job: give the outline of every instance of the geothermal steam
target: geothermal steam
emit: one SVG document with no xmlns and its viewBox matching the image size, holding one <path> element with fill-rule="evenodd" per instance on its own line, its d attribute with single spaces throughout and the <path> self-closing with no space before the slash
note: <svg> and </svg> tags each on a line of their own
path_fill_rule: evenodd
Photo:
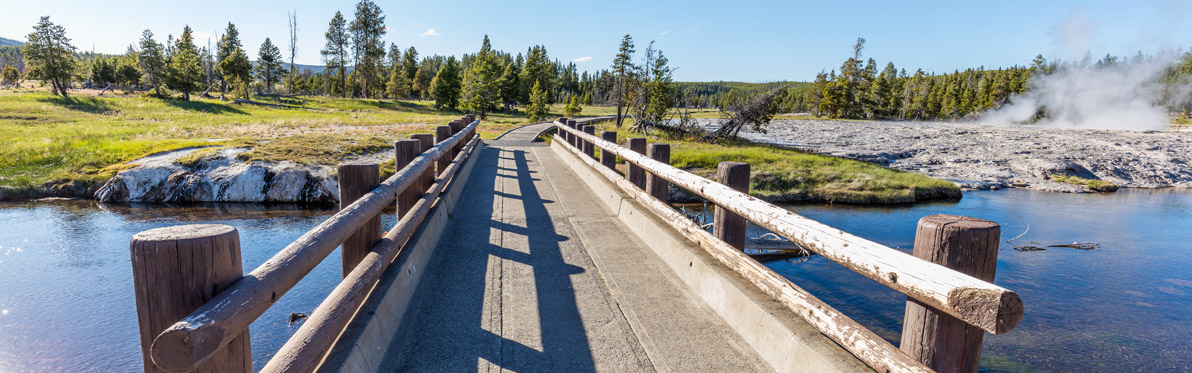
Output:
<svg viewBox="0 0 1192 373">
<path fill-rule="evenodd" d="M 1106 66 L 1084 63 L 1066 63 L 1049 75 L 1038 74 L 1031 78 L 1028 91 L 1023 95 L 1012 97 L 1009 104 L 985 113 L 980 120 L 986 124 L 1005 125 L 1028 122 L 1035 114 L 1038 108 L 1045 108 L 1047 117 L 1035 124 L 1040 126 L 1066 128 L 1159 130 L 1168 128 L 1170 124 L 1166 110 L 1159 102 L 1163 88 L 1159 81 L 1162 73 L 1171 65 L 1169 56 L 1161 56 L 1147 60 L 1124 62 Z"/>
</svg>

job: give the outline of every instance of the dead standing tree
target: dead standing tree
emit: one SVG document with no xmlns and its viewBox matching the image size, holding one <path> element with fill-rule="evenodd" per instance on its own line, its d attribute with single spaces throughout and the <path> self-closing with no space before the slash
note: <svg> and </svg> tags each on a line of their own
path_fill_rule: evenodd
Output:
<svg viewBox="0 0 1192 373">
<path fill-rule="evenodd" d="M 781 102 L 787 95 L 787 88 L 778 88 L 767 93 L 742 100 L 730 103 L 727 111 L 731 113 L 731 117 L 723 122 L 720 128 L 708 135 L 707 139 L 724 139 L 735 138 L 741 130 L 747 127 L 752 131 L 764 133 L 773 116 L 777 114 Z"/>
</svg>

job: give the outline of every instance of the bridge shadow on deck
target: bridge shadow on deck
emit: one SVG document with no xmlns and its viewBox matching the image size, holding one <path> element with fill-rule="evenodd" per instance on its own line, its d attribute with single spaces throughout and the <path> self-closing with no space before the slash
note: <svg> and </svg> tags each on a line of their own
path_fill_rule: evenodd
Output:
<svg viewBox="0 0 1192 373">
<path fill-rule="evenodd" d="M 432 372 L 483 371 L 504 369 L 523 372 L 548 371 L 595 372 L 593 353 L 580 313 L 573 276 L 585 273 L 582 267 L 567 263 L 563 250 L 579 250 L 579 245 L 564 216 L 553 216 L 548 204 L 558 203 L 544 198 L 535 183 L 542 176 L 530 166 L 535 162 L 525 150 L 485 147 L 467 184 L 414 297 L 413 301 L 381 367 L 387 371 Z"/>
</svg>

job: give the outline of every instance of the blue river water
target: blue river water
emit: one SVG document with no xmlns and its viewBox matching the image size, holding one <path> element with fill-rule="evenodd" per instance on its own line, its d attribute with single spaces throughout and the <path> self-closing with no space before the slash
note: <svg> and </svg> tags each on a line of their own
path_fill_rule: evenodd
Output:
<svg viewBox="0 0 1192 373">
<path fill-rule="evenodd" d="M 1025 305 L 1025 316 L 1018 328 L 1002 335 L 987 335 L 982 356 L 982 371 L 1155 371 L 1188 370 L 1192 365 L 1192 192 L 1161 190 L 1124 190 L 1114 194 L 1068 194 L 1005 190 L 966 192 L 962 201 L 887 207 L 865 207 L 830 205 L 792 205 L 787 208 L 848 232 L 909 252 L 918 218 L 933 214 L 957 214 L 987 219 L 1002 224 L 1003 240 L 1023 234 L 1014 245 L 1098 242 L 1099 249 L 1046 248 L 1042 251 L 1019 252 L 1003 242 L 999 255 L 996 283 L 1020 293 Z M 331 214 L 333 210 L 260 205 L 106 206 L 77 202 L 0 204 L 0 371 L 138 371 L 141 363 L 128 249 L 129 238 L 138 231 L 175 224 L 212 223 L 229 224 L 240 230 L 245 270 L 255 267 Z M 814 255 L 806 259 L 767 262 L 768 266 L 896 344 L 906 297 Z M 335 252 L 251 326 L 255 365 L 260 368 L 298 327 L 287 322 L 291 312 L 309 313 L 335 285 L 339 277 L 339 253 Z M 394 224 L 390 213 L 384 225 Z"/>
</svg>

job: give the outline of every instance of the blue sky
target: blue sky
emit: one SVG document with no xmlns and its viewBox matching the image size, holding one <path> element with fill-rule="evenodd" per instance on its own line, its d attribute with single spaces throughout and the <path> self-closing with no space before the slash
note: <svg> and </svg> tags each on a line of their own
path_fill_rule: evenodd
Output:
<svg viewBox="0 0 1192 373">
<path fill-rule="evenodd" d="M 998 1 L 994 2 L 896 1 L 805 2 L 761 1 L 403 1 L 379 0 L 389 30 L 385 39 L 404 48 L 413 45 L 423 54 L 460 54 L 476 51 L 484 34 L 490 35 L 494 47 L 516 53 L 535 43 L 545 45 L 552 59 L 575 60 L 582 71 L 608 67 L 622 35 L 632 34 L 640 51 L 652 39 L 677 68 L 675 79 L 687 81 L 728 80 L 744 81 L 811 80 L 818 71 L 838 68 L 858 36 L 869 40 L 863 55 L 902 67 L 941 72 L 977 66 L 993 67 L 1027 63 L 1039 52 L 1050 58 L 1079 58 L 1087 49 L 1095 58 L 1108 53 L 1118 55 L 1192 48 L 1192 7 L 1191 1 Z M 237 25 L 250 57 L 267 36 L 285 50 L 288 10 L 296 10 L 299 24 L 299 64 L 321 64 L 319 53 L 328 21 L 337 9 L 350 18 L 355 1 L 216 1 L 190 2 L 63 0 L 23 1 L 10 0 L 0 6 L 0 36 L 22 40 L 40 16 L 49 14 L 54 22 L 62 24 L 79 49 L 113 53 L 121 52 L 148 27 L 160 38 L 181 32 L 183 25 L 190 25 L 202 38 L 220 33 L 229 20 Z"/>
</svg>

